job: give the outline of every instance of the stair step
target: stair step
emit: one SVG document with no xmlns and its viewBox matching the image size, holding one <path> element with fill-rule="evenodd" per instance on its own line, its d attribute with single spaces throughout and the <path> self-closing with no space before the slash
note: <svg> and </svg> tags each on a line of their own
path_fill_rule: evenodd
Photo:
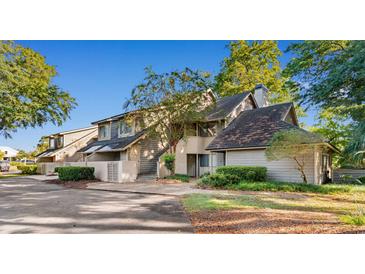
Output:
<svg viewBox="0 0 365 274">
<path fill-rule="evenodd" d="M 138 175 L 137 180 L 138 181 L 144 181 L 151 180 L 155 180 L 157 177 L 156 173 L 152 173 L 154 174 L 142 174 Z"/>
</svg>

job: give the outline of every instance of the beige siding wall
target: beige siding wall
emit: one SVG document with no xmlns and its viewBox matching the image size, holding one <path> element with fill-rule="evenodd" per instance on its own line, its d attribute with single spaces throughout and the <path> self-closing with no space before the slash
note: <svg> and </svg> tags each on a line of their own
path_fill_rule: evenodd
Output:
<svg viewBox="0 0 365 274">
<path fill-rule="evenodd" d="M 64 146 L 66 146 L 71 143 L 94 131 L 96 133 L 97 131 L 98 130 L 94 128 L 90 128 L 92 129 L 84 130 L 78 132 L 67 134 L 64 135 Z M 96 134 L 95 135 L 96 138 Z"/>
<path fill-rule="evenodd" d="M 215 137 L 207 137 L 191 136 L 186 138 L 186 140 L 180 140 L 176 148 L 176 149 L 175 172 L 181 174 L 187 174 L 187 154 L 209 154 L 211 153 L 205 150 L 205 149 L 208 145 L 214 138 Z"/>
<path fill-rule="evenodd" d="M 93 139 L 97 134 L 97 129 L 93 129 L 89 131 L 88 130 L 86 134 L 85 131 L 80 132 L 81 136 L 77 133 L 77 139 L 75 136 L 75 140 L 72 139 L 74 143 L 68 146 L 61 149 L 56 153 L 54 161 L 59 162 L 75 162 L 82 161 L 83 157 L 82 153 L 78 153 L 77 151 L 86 146 L 92 138 Z M 65 139 L 65 146 L 67 145 Z M 74 134 L 69 134 L 72 135 Z M 66 139 L 66 134 L 65 137 Z"/>
<path fill-rule="evenodd" d="M 287 159 L 276 161 L 268 161 L 265 155 L 265 149 L 259 150 L 249 150 L 231 151 L 227 151 L 226 157 L 227 165 L 259 166 L 267 167 L 268 171 L 268 179 L 271 180 L 289 182 L 302 182 L 302 179 L 298 170 L 296 164 L 293 160 Z M 305 158 L 305 172 L 309 183 L 315 183 L 315 175 L 314 156 L 314 152 L 309 154 Z"/>
</svg>

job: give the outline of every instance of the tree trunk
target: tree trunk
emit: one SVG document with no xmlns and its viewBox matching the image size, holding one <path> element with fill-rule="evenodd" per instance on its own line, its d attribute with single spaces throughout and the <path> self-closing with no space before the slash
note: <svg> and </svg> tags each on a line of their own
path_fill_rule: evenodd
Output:
<svg viewBox="0 0 365 274">
<path fill-rule="evenodd" d="M 301 163 L 296 159 L 298 158 L 294 157 L 293 158 L 296 162 L 298 166 L 298 168 L 297 168 L 300 173 L 304 183 L 306 184 L 308 183 L 307 178 L 304 171 L 304 160 L 303 163 Z"/>
</svg>

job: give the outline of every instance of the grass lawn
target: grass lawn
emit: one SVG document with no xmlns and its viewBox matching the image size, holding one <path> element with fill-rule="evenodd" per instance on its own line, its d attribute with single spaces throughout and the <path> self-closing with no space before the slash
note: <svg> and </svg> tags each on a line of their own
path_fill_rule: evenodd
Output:
<svg viewBox="0 0 365 274">
<path fill-rule="evenodd" d="M 226 189 L 232 190 L 251 191 L 266 191 L 275 192 L 279 191 L 284 192 L 293 192 L 314 193 L 329 194 L 340 193 L 363 192 L 365 193 L 365 187 L 360 185 L 339 184 L 335 184 L 319 185 L 298 183 L 276 182 L 255 182 L 243 181 L 237 184 L 228 185 L 223 188 Z M 208 186 L 200 183 L 202 187 Z"/>
<path fill-rule="evenodd" d="M 11 178 L 11 177 L 26 176 L 23 174 L 19 173 L 13 174 L 15 173 L 11 174 L 6 174 L 0 173 L 0 179 Z"/>
<path fill-rule="evenodd" d="M 238 194 L 224 195 L 191 194 L 183 198 L 183 204 L 189 215 L 197 233 L 356 233 L 365 232 L 365 186 L 347 186 L 344 191 L 338 191 L 326 193 L 307 193 L 279 192 L 245 191 Z"/>
</svg>

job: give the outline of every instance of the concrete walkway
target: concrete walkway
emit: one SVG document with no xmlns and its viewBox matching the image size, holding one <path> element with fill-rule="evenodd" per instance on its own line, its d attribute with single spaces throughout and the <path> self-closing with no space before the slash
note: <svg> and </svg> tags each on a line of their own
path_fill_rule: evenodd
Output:
<svg viewBox="0 0 365 274">
<path fill-rule="evenodd" d="M 126 192 L 102 191 L 95 189 L 69 189 L 57 185 L 44 183 L 43 179 L 52 179 L 48 176 L 30 176 L 0 179 L 0 233 L 192 233 L 193 229 L 177 197 L 173 196 Z"/>
<path fill-rule="evenodd" d="M 88 185 L 88 189 L 118 192 L 148 194 L 167 195 L 178 196 L 182 196 L 188 194 L 200 193 L 201 194 L 220 194 L 218 195 L 232 194 L 228 191 L 222 190 L 211 190 L 199 189 L 195 187 L 197 185 L 194 183 L 187 183 L 165 184 L 159 183 L 155 181 L 145 181 L 147 182 L 124 183 L 112 183 L 102 182 L 92 183 Z"/>
</svg>

